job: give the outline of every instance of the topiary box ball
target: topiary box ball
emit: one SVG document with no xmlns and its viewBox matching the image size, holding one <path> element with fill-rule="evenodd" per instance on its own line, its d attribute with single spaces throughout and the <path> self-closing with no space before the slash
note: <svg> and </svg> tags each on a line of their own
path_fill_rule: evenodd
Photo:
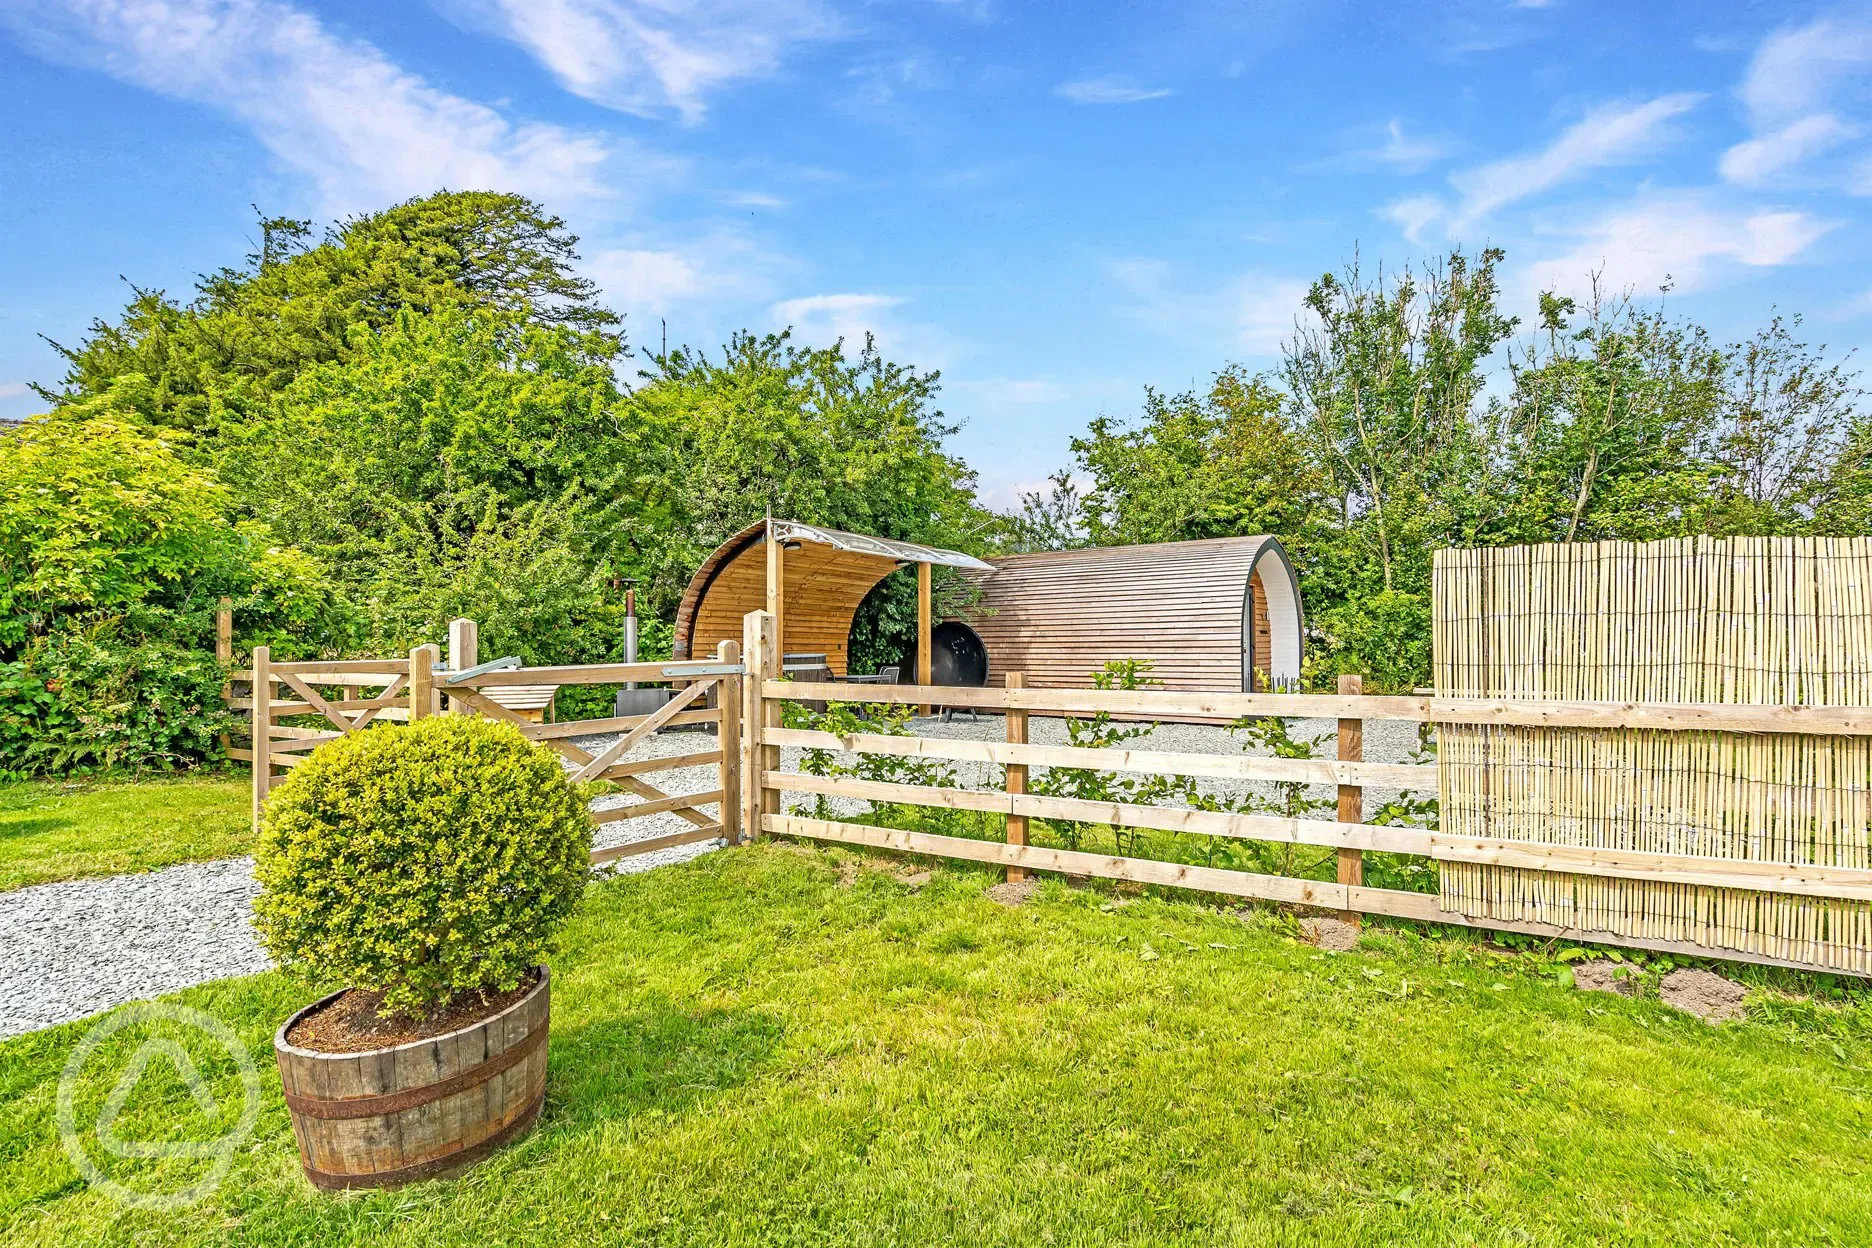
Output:
<svg viewBox="0 0 1872 1248">
<path fill-rule="evenodd" d="M 588 871 L 592 820 L 555 754 L 530 742 L 514 726 L 450 714 L 350 733 L 317 749 L 290 772 L 264 805 L 254 871 L 264 890 L 256 902 L 256 927 L 266 949 L 283 967 L 308 979 L 382 992 L 384 1011 L 420 1012 L 467 991 L 509 990 L 542 956 L 581 895 Z"/>
</svg>

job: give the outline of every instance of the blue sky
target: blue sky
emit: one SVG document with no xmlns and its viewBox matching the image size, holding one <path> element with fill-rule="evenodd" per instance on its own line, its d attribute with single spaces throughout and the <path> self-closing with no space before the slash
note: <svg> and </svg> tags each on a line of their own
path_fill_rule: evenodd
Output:
<svg viewBox="0 0 1872 1248">
<path fill-rule="evenodd" d="M 891 356 L 943 371 L 945 412 L 966 424 L 954 442 L 999 505 L 1068 461 L 1067 442 L 1093 415 L 1134 413 L 1145 385 L 1184 389 L 1230 361 L 1271 368 L 1309 280 L 1360 253 L 1367 266 L 1420 261 L 1453 244 L 1505 247 L 1510 308 L 1528 318 L 1540 288 L 1581 291 L 1591 274 L 1650 295 L 1669 280 L 1668 307 L 1735 338 L 1779 311 L 1805 313 L 1808 338 L 1850 351 L 1872 332 L 1872 5 L 1464 0 L 1451 3 L 1014 3 L 1009 0 L 438 0 L 385 4 L 300 0 L 0 0 L 0 416 L 38 409 L 23 382 L 55 380 L 58 361 L 37 335 L 72 341 L 128 294 L 119 277 L 176 292 L 251 248 L 253 210 L 328 218 L 443 187 L 509 189 L 537 196 L 581 234 L 586 265 L 639 342 L 717 343 L 734 329 L 793 326 L 813 343 L 874 330 Z"/>
</svg>

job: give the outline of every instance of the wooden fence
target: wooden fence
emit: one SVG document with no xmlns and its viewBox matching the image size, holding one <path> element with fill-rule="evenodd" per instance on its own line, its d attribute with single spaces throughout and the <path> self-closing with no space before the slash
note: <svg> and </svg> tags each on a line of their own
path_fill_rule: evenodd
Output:
<svg viewBox="0 0 1872 1248">
<path fill-rule="evenodd" d="M 514 724 L 527 738 L 550 747 L 569 760 L 578 781 L 609 780 L 640 800 L 623 807 L 594 812 L 599 829 L 666 812 L 691 825 L 687 829 L 592 851 L 594 865 L 666 848 L 715 840 L 741 840 L 740 753 L 743 672 L 737 643 L 724 643 L 714 662 L 669 662 L 522 668 L 512 661 L 476 662 L 474 622 L 458 620 L 451 630 L 451 664 L 444 668 L 435 645 L 418 646 L 404 659 L 272 662 L 267 646 L 254 649 L 250 669 L 233 672 L 233 680 L 251 683 L 251 696 L 230 698 L 229 706 L 250 711 L 252 748 L 230 748 L 229 756 L 254 761 L 265 742 L 265 763 L 252 766 L 254 821 L 280 770 L 298 766 L 315 747 L 383 720 L 409 721 L 444 712 L 474 714 Z M 535 723 L 496 702 L 487 692 L 500 687 L 622 684 L 628 682 L 680 684 L 679 690 L 663 707 L 644 715 Z M 658 729 L 702 725 L 716 734 L 710 748 L 667 756 L 630 757 Z M 644 778 L 658 772 L 714 766 L 719 783 L 704 792 L 671 795 Z M 573 738 L 623 734 L 595 755 L 575 744 Z M 313 718 L 317 724 L 281 722 Z"/>
<path fill-rule="evenodd" d="M 1782 837 L 1750 854 L 1697 852 L 1698 845 L 1584 845 L 1556 818 L 1549 833 L 1524 820 L 1505 836 L 1467 816 L 1461 798 L 1483 774 L 1464 750 L 1445 750 L 1435 764 L 1366 763 L 1361 756 L 1364 720 L 1432 722 L 1443 739 L 1464 740 L 1476 730 L 1641 730 L 1667 741 L 1754 743 L 1833 743 L 1858 753 L 1872 743 L 1872 706 L 1637 702 L 1508 697 L 1365 696 L 1351 677 L 1332 696 L 1027 688 L 1016 673 L 999 689 L 783 681 L 770 613 L 748 614 L 742 644 L 724 642 L 714 661 L 531 668 L 477 661 L 472 625 L 452 629 L 450 664 L 442 667 L 436 646 L 419 646 L 405 659 L 276 663 L 259 647 L 249 671 L 233 673 L 262 694 L 231 703 L 252 710 L 253 741 L 265 743 L 266 765 L 254 767 L 255 818 L 277 771 L 297 765 L 312 748 L 380 721 L 452 712 L 499 718 L 564 756 L 577 779 L 609 779 L 639 800 L 598 814 L 600 826 L 670 812 L 689 828 L 592 853 L 594 863 L 711 839 L 735 843 L 763 833 L 869 846 L 1005 866 L 1011 878 L 1042 870 L 1439 923 L 1872 976 L 1872 863 L 1815 861 L 1798 838 Z M 1338 720 L 1338 758 L 1327 760 L 1041 745 L 1028 740 L 1029 713 L 1088 716 L 1102 712 L 1133 719 L 1224 721 L 1253 716 Z M 1337 786 L 1337 817 L 1316 819 L 1077 799 L 1029 792 L 1032 769 L 1062 767 L 1198 778 Z M 1334 852 L 1337 878 L 1322 881 L 1032 844 L 1034 819 L 1321 847 Z M 1005 742 L 783 728 L 783 704 L 829 700 L 984 709 L 1005 715 Z M 488 695 L 498 688 L 634 682 L 675 684 L 673 699 L 653 714 L 531 724 Z M 1006 783 L 997 789 L 935 787 L 781 770 L 784 747 L 1001 766 Z M 1004 830 L 999 841 L 789 814 L 787 793 L 979 813 Z M 1664 925 L 1646 928 L 1551 902 L 1556 880 L 1589 882 L 1605 896 L 1679 886 L 1686 900 Z M 1680 793 L 1660 776 L 1681 750 L 1614 758 L 1601 786 L 1640 819 Z M 1449 830 L 1364 823 L 1364 790 L 1371 787 L 1439 793 Z M 1439 893 L 1368 887 L 1362 871 L 1367 851 L 1417 855 L 1439 864 Z M 1524 750 L 1511 760 L 1526 792 L 1540 790 L 1549 810 L 1581 772 L 1574 756 L 1535 757 Z M 713 747 L 666 757 L 630 757 L 657 730 L 685 725 L 712 726 Z M 644 778 L 673 769 L 713 766 L 719 780 L 711 790 L 673 796 Z M 1511 911 L 1497 894 L 1478 902 L 1470 885 L 1482 870 L 1538 883 Z M 1867 777 L 1830 776 L 1814 780 L 1857 795 Z M 594 754 L 573 739 L 617 735 Z"/>
<path fill-rule="evenodd" d="M 1746 893 L 1770 904 L 1777 898 L 1821 898 L 1856 915 L 1872 900 L 1872 869 L 1806 862 L 1714 857 L 1531 841 L 1362 822 L 1363 788 L 1371 786 L 1441 792 L 1449 762 L 1404 766 L 1361 761 L 1362 721 L 1372 719 L 1427 721 L 1442 726 L 1637 727 L 1665 731 L 1872 737 L 1872 708 L 1361 696 L 1354 685 L 1337 695 L 1255 694 L 1029 689 L 1014 675 L 1006 688 L 969 689 L 839 685 L 778 680 L 763 612 L 748 619 L 747 826 L 750 830 L 1005 865 L 1012 873 L 1047 870 L 1377 915 L 1872 976 L 1872 928 L 1847 925 L 1792 933 L 1771 951 L 1744 940 L 1716 914 L 1702 926 L 1679 924 L 1672 937 L 1470 912 L 1460 896 L 1367 887 L 1362 878 L 1362 854 L 1375 851 L 1424 856 L 1443 867 L 1504 866 L 1639 885 L 1680 884 Z M 1340 721 L 1338 760 L 1289 759 L 1035 745 L 1025 739 L 1029 711 L 1091 716 L 1102 711 L 1149 718 L 1325 717 Z M 1326 820 L 1082 800 L 1028 793 L 1028 768 L 1061 767 L 1338 786 L 1337 818 Z M 1337 880 L 1320 881 L 1033 845 L 1027 831 L 1034 818 L 1314 846 L 1338 850 Z M 1006 713 L 1006 743 L 874 734 L 839 734 L 779 727 L 782 702 L 824 699 L 917 705 L 930 702 Z M 781 747 L 994 764 L 1007 768 L 1007 786 L 993 791 L 914 785 L 780 770 Z M 983 840 L 785 813 L 787 792 L 1003 816 L 1006 840 Z"/>
</svg>

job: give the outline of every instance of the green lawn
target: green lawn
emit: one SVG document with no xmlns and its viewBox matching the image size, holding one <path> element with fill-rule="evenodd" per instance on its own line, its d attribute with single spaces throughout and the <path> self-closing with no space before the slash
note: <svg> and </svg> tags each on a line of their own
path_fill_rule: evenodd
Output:
<svg viewBox="0 0 1872 1248">
<path fill-rule="evenodd" d="M 214 1196 L 183 1212 L 123 1212 L 80 1180 L 52 1133 L 56 1085 L 84 1023 L 0 1043 L 0 1240 L 10 1244 L 668 1244 L 1868 1244 L 1872 1233 L 1872 1006 L 1757 999 L 1753 1021 L 1714 1029 L 1655 1003 L 1576 993 L 1556 982 L 1551 962 L 1486 950 L 1460 934 L 1371 933 L 1358 953 L 1328 956 L 1293 940 L 1277 916 L 1146 897 L 1126 904 L 1050 881 L 1035 904 L 1006 910 L 983 897 L 994 876 L 945 867 L 919 892 L 897 878 L 903 863 L 763 845 L 594 886 L 556 959 L 550 1102 L 537 1132 L 466 1179 L 387 1194 L 318 1195 L 301 1179 L 268 1048 L 276 1023 L 313 992 L 272 974 L 224 982 L 173 997 L 227 1020 L 260 1058 L 265 1092 L 257 1131 Z M 192 1138 L 216 1133 L 177 1081 L 148 1074 L 123 1107 L 118 1136 Z M 77 1122 L 94 1123 L 131 1050 L 150 1034 L 129 1027 L 97 1050 L 77 1088 Z M 179 1187 L 207 1163 L 114 1161 L 87 1135 L 88 1151 L 127 1185 Z M 190 1041 L 230 1120 L 241 1098 L 231 1062 Z"/>
<path fill-rule="evenodd" d="M 34 781 L 0 784 L 0 891 L 48 881 L 151 870 L 181 862 L 209 860 L 247 853 L 250 847 L 250 787 L 244 774 L 192 774 L 183 776 L 87 781 Z"/>
</svg>

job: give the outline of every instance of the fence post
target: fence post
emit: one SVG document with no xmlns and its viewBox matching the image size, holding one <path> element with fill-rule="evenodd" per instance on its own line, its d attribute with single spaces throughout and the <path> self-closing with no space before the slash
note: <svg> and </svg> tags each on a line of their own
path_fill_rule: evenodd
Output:
<svg viewBox="0 0 1872 1248">
<path fill-rule="evenodd" d="M 1008 744 L 1023 745 L 1028 744 L 1028 712 L 1010 707 L 1006 711 L 1006 740 Z M 1006 842 L 1011 845 L 1028 845 L 1028 816 L 1009 813 L 1006 823 Z M 1009 763 L 1006 767 L 1006 790 L 1010 795 L 1023 794 L 1027 791 L 1028 769 L 1027 764 Z M 1012 690 L 1024 689 L 1024 673 L 1012 672 L 1005 676 L 1005 688 Z M 1022 867 L 1010 865 L 1005 873 L 1008 882 L 1019 882 L 1027 878 L 1027 871 Z"/>
<path fill-rule="evenodd" d="M 254 831 L 258 832 L 261 813 L 270 788 L 271 772 L 272 680 L 270 669 L 270 648 L 263 645 L 254 647 L 251 658 L 253 676 L 251 701 L 252 769 L 252 816 Z"/>
<path fill-rule="evenodd" d="M 219 599 L 216 614 L 216 658 L 224 669 L 233 667 L 233 634 L 232 601 L 230 597 L 224 596 Z M 222 693 L 225 711 L 226 703 L 234 696 L 231 678 L 224 681 Z M 223 732 L 219 737 L 224 756 L 230 745 L 229 734 Z"/>
<path fill-rule="evenodd" d="M 458 673 L 478 665 L 478 626 L 475 620 L 467 618 L 457 618 L 450 623 L 448 637 L 449 643 L 448 664 L 450 671 Z M 472 714 L 471 709 L 466 702 L 449 699 L 450 711 L 459 714 Z"/>
<path fill-rule="evenodd" d="M 721 757 L 718 767 L 719 785 L 723 795 L 719 807 L 724 840 L 730 845 L 738 844 L 742 835 L 741 772 L 743 764 L 740 729 L 742 705 L 745 694 L 744 677 L 724 676 L 719 686 L 717 736 Z M 719 664 L 734 665 L 741 661 L 741 645 L 733 640 L 724 640 L 718 646 L 717 656 Z"/>
<path fill-rule="evenodd" d="M 748 613 L 744 618 L 743 656 L 746 672 L 744 683 L 742 775 L 743 835 L 749 840 L 758 839 L 763 832 L 762 815 L 780 813 L 780 793 L 763 785 L 761 771 L 779 766 L 779 749 L 763 744 L 764 728 L 779 726 L 780 703 L 763 697 L 762 683 L 777 676 L 779 661 L 776 649 L 775 617 L 767 611 Z"/>
<path fill-rule="evenodd" d="M 1338 720 L 1337 741 L 1337 757 L 1341 762 L 1362 762 L 1363 718 L 1342 718 Z M 1340 784 L 1337 790 L 1337 820 L 1342 823 L 1363 823 L 1363 786 Z M 1340 848 L 1337 852 L 1337 882 L 1352 887 L 1363 886 L 1363 852 L 1356 848 Z M 1359 696 L 1362 692 L 1362 676 L 1353 674 L 1338 676 L 1338 693 L 1343 696 Z M 1340 917 L 1356 926 L 1361 921 L 1358 911 L 1346 910 Z"/>
<path fill-rule="evenodd" d="M 409 710 L 409 719 L 411 723 L 427 717 L 433 713 L 435 696 L 434 673 L 434 647 L 424 644 L 413 648 L 410 653 Z"/>
</svg>

